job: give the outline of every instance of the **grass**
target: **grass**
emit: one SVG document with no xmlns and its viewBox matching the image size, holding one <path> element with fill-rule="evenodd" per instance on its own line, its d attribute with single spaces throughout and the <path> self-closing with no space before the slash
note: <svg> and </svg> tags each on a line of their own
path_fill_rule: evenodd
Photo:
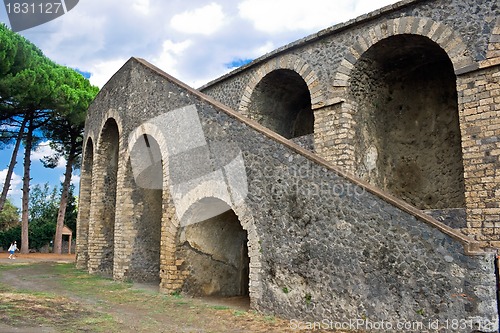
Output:
<svg viewBox="0 0 500 333">
<path fill-rule="evenodd" d="M 255 311 L 246 311 L 236 310 L 224 305 L 210 305 L 198 300 L 186 297 L 179 293 L 171 295 L 134 288 L 133 283 L 113 281 L 112 279 L 90 274 L 75 268 L 74 264 L 49 263 L 25 265 L 17 264 L 0 265 L 0 324 L 18 328 L 27 328 L 32 331 L 38 331 L 42 327 L 52 328 L 57 332 L 65 333 L 102 332 L 110 333 L 147 332 L 175 332 L 181 329 L 186 332 L 230 332 L 234 331 L 257 332 L 289 332 L 289 322 L 272 316 L 264 316 Z"/>
<path fill-rule="evenodd" d="M 2 300 L 2 306 L 0 309 L 0 321 L 4 324 L 15 327 L 24 326 L 40 327 L 38 326 L 50 326 L 57 327 L 60 332 L 68 333 L 75 332 L 81 332 L 91 328 L 95 332 L 95 327 L 99 327 L 99 331 L 105 332 L 112 331 L 117 329 L 116 324 L 109 315 L 102 313 L 83 307 L 79 303 L 66 298 L 47 293 L 23 291 L 6 291 L 5 290 L 0 293 Z"/>
<path fill-rule="evenodd" d="M 128 303 L 141 304 L 145 307 L 151 307 L 152 300 L 155 306 L 162 306 L 161 302 L 170 301 L 175 298 L 158 294 L 152 295 L 144 291 L 131 289 L 132 283 L 117 282 L 110 279 L 88 274 L 75 268 L 73 264 L 58 264 L 54 267 L 53 274 L 44 274 L 36 275 L 35 279 L 46 280 L 57 280 L 60 285 L 59 289 L 64 290 L 66 294 L 77 295 L 77 297 L 63 297 L 50 292 L 28 290 L 24 288 L 20 289 L 13 289 L 4 284 L 0 283 L 0 297 L 2 301 L 0 308 L 0 322 L 15 327 L 20 325 L 33 327 L 44 326 L 57 327 L 58 331 L 65 333 L 80 332 L 119 332 L 123 325 L 105 311 L 115 304 L 124 304 Z M 94 296 L 99 298 L 93 307 L 74 299 L 80 298 L 93 298 Z M 22 265 L 0 265 L 0 271 L 16 269 L 22 269 Z"/>
</svg>

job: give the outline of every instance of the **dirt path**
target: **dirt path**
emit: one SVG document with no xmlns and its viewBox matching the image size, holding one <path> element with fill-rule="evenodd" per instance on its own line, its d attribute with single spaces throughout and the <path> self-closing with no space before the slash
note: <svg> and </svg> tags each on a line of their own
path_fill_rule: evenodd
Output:
<svg viewBox="0 0 500 333">
<path fill-rule="evenodd" d="M 0 332 L 38 333 L 69 332 L 118 332 L 122 333 L 135 332 L 262 332 L 305 332 L 309 330 L 292 330 L 289 321 L 262 315 L 248 309 L 244 299 L 235 298 L 229 302 L 223 302 L 219 299 L 197 299 L 176 295 L 172 296 L 159 293 L 156 287 L 147 285 L 121 283 L 89 275 L 73 268 L 74 256 L 62 256 L 31 254 L 19 255 L 15 261 L 0 257 L 0 297 L 2 301 L 0 308 Z"/>
</svg>

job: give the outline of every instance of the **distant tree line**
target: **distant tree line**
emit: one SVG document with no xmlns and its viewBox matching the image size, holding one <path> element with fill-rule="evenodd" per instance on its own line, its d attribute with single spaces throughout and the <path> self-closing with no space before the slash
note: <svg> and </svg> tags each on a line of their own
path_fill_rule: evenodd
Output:
<svg viewBox="0 0 500 333">
<path fill-rule="evenodd" d="M 48 245 L 53 241 L 56 228 L 56 224 L 59 210 L 62 186 L 50 188 L 50 184 L 46 183 L 43 185 L 36 185 L 32 187 L 30 191 L 29 214 L 29 228 L 30 250 L 40 250 Z M 7 199 L 6 203 L 3 209 L 0 213 L 0 241 L 1 247 L 7 248 L 10 243 L 15 240 L 21 242 L 21 226 L 19 222 L 19 210 Z M 72 184 L 69 189 L 68 200 L 64 221 L 64 225 L 68 226 L 72 231 L 76 230 L 77 210 L 76 198 L 74 194 L 74 187 Z"/>
<path fill-rule="evenodd" d="M 3 24 L 0 24 L 0 150 L 8 146 L 13 148 L 7 174 L 0 197 L 0 215 L 11 206 L 7 198 L 18 153 L 22 143 L 24 150 L 22 198 L 21 217 L 21 253 L 28 253 L 30 248 L 29 240 L 30 228 L 35 228 L 34 221 L 30 221 L 30 208 L 30 181 L 31 153 L 42 140 L 48 140 L 56 155 L 44 157 L 43 163 L 47 167 L 52 168 L 56 167 L 60 159 L 64 158 L 66 162 L 65 172 L 55 222 L 54 253 L 61 253 L 62 241 L 62 232 L 69 198 L 72 173 L 74 169 L 79 168 L 82 148 L 84 121 L 88 107 L 98 92 L 98 88 L 90 84 L 88 80 L 75 70 L 55 63 L 49 59 L 33 44 L 20 35 L 13 32 Z"/>
</svg>

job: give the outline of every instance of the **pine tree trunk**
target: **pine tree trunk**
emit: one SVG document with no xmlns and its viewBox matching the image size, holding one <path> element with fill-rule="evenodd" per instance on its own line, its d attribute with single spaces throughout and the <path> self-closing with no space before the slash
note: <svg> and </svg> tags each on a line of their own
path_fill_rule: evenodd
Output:
<svg viewBox="0 0 500 333">
<path fill-rule="evenodd" d="M 0 196 L 0 212 L 2 211 L 5 204 L 10 186 L 15 165 L 16 165 L 17 156 L 22 139 L 26 123 L 26 116 L 23 120 L 17 136 L 15 145 L 13 150 L 7 173 L 2 192 Z"/>
<path fill-rule="evenodd" d="M 29 204 L 30 178 L 31 152 L 33 141 L 33 133 L 34 129 L 32 124 L 33 120 L 33 115 L 31 114 L 28 119 L 29 123 L 28 130 L 25 141 L 24 167 L 22 197 L 22 217 L 21 240 L 21 247 L 20 252 L 24 254 L 29 253 Z"/>
<path fill-rule="evenodd" d="M 74 148 L 75 144 L 72 144 L 71 151 L 68 157 L 66 165 L 65 176 L 62 186 L 62 190 L 60 203 L 57 220 L 56 231 L 54 243 L 54 253 L 58 254 L 62 254 L 62 233 L 64 225 L 65 214 L 68 201 L 68 194 L 72 176 L 72 171 L 74 158 L 75 152 L 74 154 L 75 149 Z M 71 244 L 68 245 L 71 247 Z"/>
</svg>

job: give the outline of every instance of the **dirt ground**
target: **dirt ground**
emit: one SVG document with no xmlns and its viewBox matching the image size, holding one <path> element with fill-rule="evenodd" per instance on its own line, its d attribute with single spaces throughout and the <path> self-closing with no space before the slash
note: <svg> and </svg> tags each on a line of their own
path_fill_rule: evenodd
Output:
<svg viewBox="0 0 500 333">
<path fill-rule="evenodd" d="M 276 332 L 312 332 L 306 329 L 293 329 L 290 322 L 271 316 L 265 316 L 249 309 L 244 300 L 236 298 L 228 300 L 191 298 L 183 295 L 165 295 L 158 292 L 157 287 L 149 285 L 119 283 L 108 279 L 97 278 L 75 269 L 72 265 L 75 259 L 74 255 L 34 254 L 16 254 L 16 260 L 8 259 L 8 253 L 0 253 L 0 332 L 37 333 L 72 332 L 118 332 L 122 333 L 137 332 Z M 317 329 L 313 332 L 325 332 Z"/>
<path fill-rule="evenodd" d="M 75 254 L 64 254 L 58 255 L 51 253 L 39 253 L 21 254 L 18 252 L 16 252 L 15 255 L 17 262 L 24 263 L 30 263 L 47 261 L 50 262 L 57 262 L 66 263 L 75 262 Z M 10 263 L 12 261 L 8 259 L 9 253 L 5 252 L 0 252 L 0 264 L 6 263 Z"/>
</svg>

